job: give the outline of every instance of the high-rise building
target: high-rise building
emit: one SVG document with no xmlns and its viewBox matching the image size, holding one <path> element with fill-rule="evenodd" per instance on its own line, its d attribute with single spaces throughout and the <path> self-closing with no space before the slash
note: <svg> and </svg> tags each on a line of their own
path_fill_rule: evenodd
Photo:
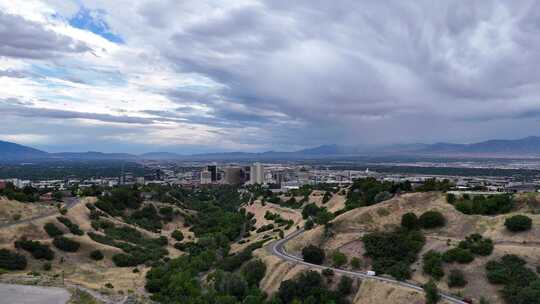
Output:
<svg viewBox="0 0 540 304">
<path fill-rule="evenodd" d="M 201 170 L 200 179 L 200 183 L 203 184 L 208 184 L 212 183 L 211 172 L 209 170 L 205 169 L 202 172 Z"/>
<path fill-rule="evenodd" d="M 208 167 L 207 165 L 207 170 L 210 172 L 211 176 L 211 180 L 212 182 L 216 182 L 218 179 L 218 175 L 217 166 L 215 165 L 209 165 Z"/>
<path fill-rule="evenodd" d="M 257 162 L 252 165 L 250 169 L 250 183 L 253 184 L 264 184 L 264 170 L 263 165 Z"/>
<path fill-rule="evenodd" d="M 225 184 L 233 185 L 237 185 L 242 183 L 243 171 L 243 169 L 239 167 L 228 167 L 224 168 L 224 180 Z"/>
</svg>

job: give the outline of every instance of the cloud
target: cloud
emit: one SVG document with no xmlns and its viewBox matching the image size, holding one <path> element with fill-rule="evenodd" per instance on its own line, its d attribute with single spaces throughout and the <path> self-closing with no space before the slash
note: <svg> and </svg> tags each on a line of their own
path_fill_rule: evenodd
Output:
<svg viewBox="0 0 540 304">
<path fill-rule="evenodd" d="M 66 53 L 80 53 L 87 52 L 91 50 L 87 45 L 81 42 L 47 29 L 41 24 L 27 20 L 19 16 L 4 13 L 0 11 L 0 41 L 3 41 L 0 45 L 0 56 L 34 59 L 41 59 L 57 57 Z"/>
</svg>

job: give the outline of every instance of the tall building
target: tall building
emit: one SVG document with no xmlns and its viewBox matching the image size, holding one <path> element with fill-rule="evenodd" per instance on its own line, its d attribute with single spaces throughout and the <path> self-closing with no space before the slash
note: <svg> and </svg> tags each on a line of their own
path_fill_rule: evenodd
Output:
<svg viewBox="0 0 540 304">
<path fill-rule="evenodd" d="M 263 165 L 257 162 L 252 165 L 250 169 L 250 183 L 253 184 L 264 184 L 264 170 Z"/>
<path fill-rule="evenodd" d="M 218 179 L 218 175 L 217 166 L 215 165 L 209 165 L 208 167 L 207 165 L 207 170 L 210 172 L 211 176 L 211 180 L 212 182 L 216 182 Z"/>
<path fill-rule="evenodd" d="M 211 172 L 209 170 L 205 169 L 202 172 L 201 170 L 200 179 L 200 183 L 203 184 L 208 184 L 212 183 Z"/>
<path fill-rule="evenodd" d="M 243 171 L 243 169 L 239 167 L 227 167 L 223 169 L 225 174 L 224 179 L 225 184 L 233 185 L 237 185 L 242 183 Z"/>
</svg>

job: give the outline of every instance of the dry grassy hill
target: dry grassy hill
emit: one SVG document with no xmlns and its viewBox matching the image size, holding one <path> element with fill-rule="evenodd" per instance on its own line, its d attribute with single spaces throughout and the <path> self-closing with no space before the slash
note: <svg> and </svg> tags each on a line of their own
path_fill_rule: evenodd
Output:
<svg viewBox="0 0 540 304">
<path fill-rule="evenodd" d="M 519 233 L 512 233 L 507 231 L 504 226 L 504 219 L 512 215 L 530 211 L 530 204 L 520 204 L 520 210 L 508 214 L 495 216 L 465 215 L 456 210 L 453 206 L 447 203 L 444 195 L 440 193 L 414 193 L 400 196 L 376 205 L 355 209 L 338 216 L 333 222 L 330 236 L 324 233 L 324 227 L 320 226 L 306 232 L 297 238 L 289 242 L 286 247 L 287 251 L 300 256 L 301 249 L 309 244 L 313 244 L 325 249 L 329 253 L 337 249 L 346 254 L 349 258 L 356 257 L 361 258 L 363 271 L 371 268 L 369 259 L 363 258 L 364 250 L 360 237 L 367 232 L 392 230 L 400 225 L 401 217 L 404 213 L 413 212 L 418 215 L 430 210 L 437 210 L 444 214 L 448 222 L 444 228 L 425 231 L 426 237 L 426 244 L 419 256 L 432 249 L 439 251 L 445 251 L 455 246 L 469 234 L 478 233 L 493 240 L 495 244 L 494 252 L 489 257 L 477 257 L 472 263 L 464 265 L 458 264 L 451 265 L 445 264 L 445 270 L 448 275 L 450 269 L 459 268 L 464 272 L 469 284 L 463 289 L 449 289 L 444 278 L 439 283 L 439 288 L 452 293 L 459 293 L 469 297 L 478 299 L 482 295 L 494 303 L 503 303 L 497 291 L 500 287 L 488 283 L 485 274 L 484 266 L 487 261 L 498 258 L 506 254 L 515 254 L 524 258 L 533 269 L 540 264 L 540 215 L 532 214 L 526 214 L 533 219 L 533 227 L 530 231 Z M 419 283 L 425 283 L 429 278 L 422 273 L 421 266 L 421 257 L 412 267 L 415 271 L 412 280 Z M 389 300 L 383 303 L 403 303 Z M 364 285 L 363 295 L 367 297 L 366 288 Z M 367 300 L 356 303 L 372 303 Z M 373 293 L 380 294 L 379 289 Z M 375 287 L 381 284 L 373 283 Z"/>
</svg>

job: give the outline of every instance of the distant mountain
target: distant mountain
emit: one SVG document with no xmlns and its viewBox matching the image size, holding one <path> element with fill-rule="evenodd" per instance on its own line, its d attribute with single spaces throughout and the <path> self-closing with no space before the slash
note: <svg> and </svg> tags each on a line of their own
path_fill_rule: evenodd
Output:
<svg viewBox="0 0 540 304">
<path fill-rule="evenodd" d="M 245 160 L 253 161 L 260 160 L 292 160 L 333 158 L 357 156 L 406 156 L 431 157 L 540 157 L 540 137 L 532 136 L 521 139 L 513 140 L 490 140 L 476 143 L 466 144 L 445 143 L 425 144 L 420 143 L 388 146 L 384 147 L 365 149 L 354 147 L 335 145 L 326 145 L 290 152 L 282 152 L 272 151 L 257 153 L 236 152 L 183 155 L 167 152 L 154 152 L 137 155 L 125 153 L 84 152 L 80 153 L 69 152 L 61 153 L 49 153 L 29 147 L 9 142 L 0 141 L 0 161 L 53 160 L 134 160 L 141 159 L 170 160 L 194 160 L 203 161 L 232 160 L 238 161 Z"/>
<path fill-rule="evenodd" d="M 0 159 L 10 160 L 15 159 L 39 158 L 47 157 L 48 153 L 46 152 L 29 147 L 9 142 L 4 141 L 0 141 Z"/>
<path fill-rule="evenodd" d="M 477 143 L 465 144 L 437 143 L 416 151 L 417 153 L 426 154 L 453 154 L 476 155 L 512 156 L 540 156 L 540 137 L 533 136 L 514 140 L 490 140 Z"/>
</svg>

